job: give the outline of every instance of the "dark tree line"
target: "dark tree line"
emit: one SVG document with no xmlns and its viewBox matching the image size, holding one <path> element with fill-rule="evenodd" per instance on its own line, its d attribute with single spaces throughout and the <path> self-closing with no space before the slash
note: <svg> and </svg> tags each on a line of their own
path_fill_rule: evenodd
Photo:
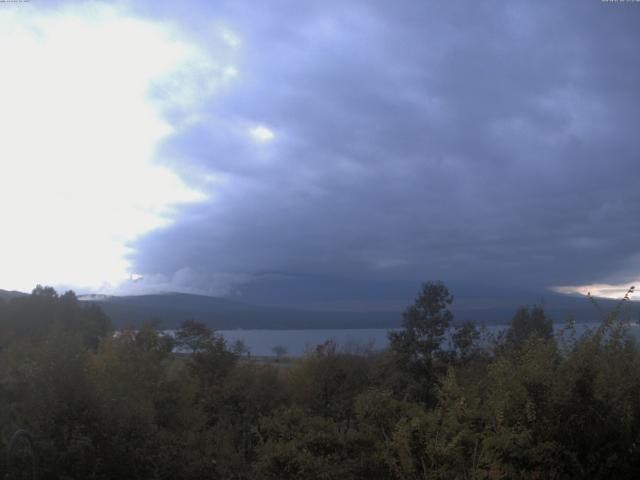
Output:
<svg viewBox="0 0 640 480">
<path fill-rule="evenodd" d="M 317 346 L 301 358 L 282 364 L 266 364 L 242 354 L 242 345 L 231 349 L 220 335 L 196 321 L 186 321 L 173 337 L 162 334 L 151 321 L 141 328 L 112 331 L 107 317 L 95 306 L 78 301 L 72 291 L 59 296 L 52 288 L 38 286 L 30 296 L 0 303 L 0 431 L 5 447 L 11 433 L 23 427 L 33 435 L 40 459 L 41 478 L 54 479 L 576 479 L 637 478 L 640 473 L 640 350 L 620 307 L 604 317 L 601 326 L 578 336 L 573 322 L 557 333 L 541 306 L 519 308 L 505 334 L 492 336 L 470 323 L 456 325 L 449 309 L 454 299 L 445 285 L 432 281 L 422 286 L 414 303 L 405 310 L 402 329 L 390 334 L 389 348 L 380 352 L 365 348 L 341 348 L 331 341 Z"/>
</svg>

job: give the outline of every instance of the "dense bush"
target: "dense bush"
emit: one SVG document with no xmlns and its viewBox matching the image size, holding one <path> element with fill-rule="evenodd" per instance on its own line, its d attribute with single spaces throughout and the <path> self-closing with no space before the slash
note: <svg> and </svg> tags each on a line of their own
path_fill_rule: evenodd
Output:
<svg viewBox="0 0 640 480">
<path fill-rule="evenodd" d="M 505 479 L 636 478 L 640 473 L 640 350 L 619 307 L 605 318 L 599 327 L 578 336 L 573 322 L 554 335 L 551 322 L 541 307 L 519 308 L 504 335 L 489 339 L 472 324 L 454 325 L 449 307 L 454 299 L 442 283 L 426 283 L 405 313 L 403 329 L 391 335 L 387 351 L 341 349 L 331 341 L 315 347 L 299 360 L 265 363 L 231 350 L 220 336 L 197 322 L 186 321 L 175 337 L 166 337 L 150 323 L 139 329 L 111 332 L 108 320 L 98 308 L 78 302 L 72 291 L 60 296 L 50 288 L 38 287 L 32 295 L 0 304 L 0 426 L 3 440 L 20 427 L 35 434 L 44 479 L 176 479 Z"/>
</svg>

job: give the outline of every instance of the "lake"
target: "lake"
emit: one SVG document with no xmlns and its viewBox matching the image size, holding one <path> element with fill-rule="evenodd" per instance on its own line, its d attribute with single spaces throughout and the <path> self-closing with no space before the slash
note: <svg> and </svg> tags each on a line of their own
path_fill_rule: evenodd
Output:
<svg viewBox="0 0 640 480">
<path fill-rule="evenodd" d="M 335 341 L 340 347 L 351 346 L 363 346 L 371 344 L 374 349 L 384 349 L 388 344 L 387 334 L 391 329 L 321 329 L 299 330 L 222 330 L 216 331 L 225 338 L 230 346 L 237 340 L 242 340 L 248 347 L 252 355 L 261 356 L 274 356 L 273 347 L 282 346 L 287 349 L 287 355 L 296 356 L 304 354 L 307 349 L 331 339 Z M 594 328 L 599 324 L 595 323 L 580 323 L 576 325 L 576 331 L 580 333 L 588 328 Z M 489 332 L 494 334 L 505 329 L 507 325 L 493 325 L 486 327 Z M 634 326 L 631 331 L 638 337 L 640 333 L 640 328 Z M 563 322 L 553 325 L 556 330 L 564 328 Z"/>
</svg>

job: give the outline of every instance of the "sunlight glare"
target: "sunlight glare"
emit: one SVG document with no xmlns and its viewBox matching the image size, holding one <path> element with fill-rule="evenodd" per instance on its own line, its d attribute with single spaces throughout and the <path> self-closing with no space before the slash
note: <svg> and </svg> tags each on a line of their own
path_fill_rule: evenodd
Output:
<svg viewBox="0 0 640 480">
<path fill-rule="evenodd" d="M 193 60 L 194 48 L 173 39 L 165 26 L 131 18 L 112 8 L 85 5 L 44 13 L 30 8 L 0 11 L 0 58 L 4 59 L 0 79 L 0 196 L 2 231 L 0 239 L 0 288 L 30 290 L 36 283 L 69 285 L 95 290 L 130 278 L 128 256 L 130 243 L 141 235 L 170 222 L 173 204 L 203 200 L 203 194 L 188 188 L 174 173 L 153 161 L 157 146 L 172 130 L 148 94 L 154 82 L 178 72 Z"/>
</svg>

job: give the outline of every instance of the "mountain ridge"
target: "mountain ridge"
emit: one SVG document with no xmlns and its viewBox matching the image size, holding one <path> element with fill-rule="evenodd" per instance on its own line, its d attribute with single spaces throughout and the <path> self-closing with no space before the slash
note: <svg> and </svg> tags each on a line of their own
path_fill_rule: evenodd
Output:
<svg viewBox="0 0 640 480">
<path fill-rule="evenodd" d="M 227 298 L 176 292 L 165 292 L 154 294 L 119 296 L 96 294 L 87 294 L 77 296 L 84 302 L 97 304 L 110 317 L 115 328 L 136 327 L 147 321 L 157 321 L 160 328 L 171 329 L 178 327 L 183 320 L 190 319 L 200 321 L 215 329 L 223 330 L 238 329 L 345 329 L 392 328 L 401 326 L 402 308 L 395 310 L 325 310 L 283 305 L 260 305 Z M 602 311 L 598 311 L 584 296 L 548 293 L 542 298 L 537 291 L 516 295 L 492 295 L 457 299 L 452 306 L 455 323 L 473 321 L 478 324 L 508 324 L 519 306 L 542 303 L 548 315 L 556 322 L 563 322 L 570 314 L 579 322 L 598 321 L 605 312 L 614 308 L 618 300 L 600 298 L 596 299 Z M 23 292 L 0 290 L 0 297 L 5 301 L 28 295 Z M 633 301 L 628 304 L 633 319 L 637 319 L 640 303 Z"/>
<path fill-rule="evenodd" d="M 0 289 L 0 299 L 6 301 L 16 298 L 29 295 L 29 294 L 23 292 L 12 290 L 6 290 Z"/>
</svg>

